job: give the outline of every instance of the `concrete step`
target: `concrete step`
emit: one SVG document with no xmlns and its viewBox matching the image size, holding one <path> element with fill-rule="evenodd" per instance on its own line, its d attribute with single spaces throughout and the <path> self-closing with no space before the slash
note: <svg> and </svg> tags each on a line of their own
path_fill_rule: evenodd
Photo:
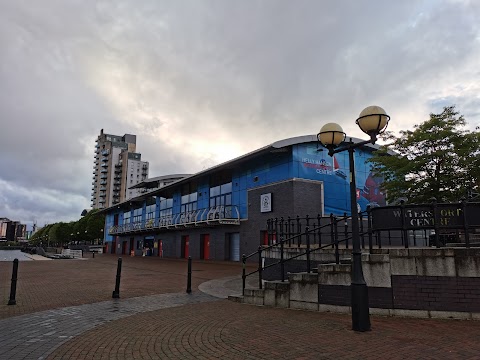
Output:
<svg viewBox="0 0 480 360">
<path fill-rule="evenodd" d="M 229 295 L 228 298 L 228 300 L 239 303 L 243 303 L 244 302 L 244 298 L 243 295 Z"/>
<path fill-rule="evenodd" d="M 243 299 L 243 303 L 257 305 L 264 305 L 264 289 L 245 289 L 244 292 Z"/>
</svg>

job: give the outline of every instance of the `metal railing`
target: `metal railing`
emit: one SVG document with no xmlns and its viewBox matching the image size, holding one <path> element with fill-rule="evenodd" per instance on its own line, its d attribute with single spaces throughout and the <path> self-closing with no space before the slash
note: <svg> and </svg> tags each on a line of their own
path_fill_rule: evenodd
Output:
<svg viewBox="0 0 480 360">
<path fill-rule="evenodd" d="M 148 219 L 146 221 L 116 225 L 109 228 L 109 235 L 140 231 L 146 231 L 154 229 L 165 229 L 194 226 L 217 225 L 223 224 L 230 225 L 240 225 L 240 214 L 237 206 L 218 206 L 166 216 L 160 218 Z"/>
<path fill-rule="evenodd" d="M 305 271 L 309 273 L 312 271 L 312 253 L 328 248 L 334 248 L 335 264 L 340 264 L 340 256 L 339 245 L 345 242 L 345 248 L 349 248 L 349 242 L 352 239 L 351 232 L 348 232 L 348 220 L 352 218 L 346 215 L 342 217 L 336 217 L 332 215 L 326 218 L 319 215 L 314 223 L 309 216 L 303 218 L 297 217 L 293 219 L 270 219 L 268 222 L 268 230 L 269 241 L 272 240 L 269 245 L 259 246 L 257 251 L 249 255 L 242 255 L 242 293 L 244 294 L 246 278 L 254 274 L 258 274 L 258 287 L 262 290 L 262 279 L 263 271 L 269 268 L 280 265 L 281 282 L 285 281 L 285 263 L 302 257 L 305 258 Z M 263 262 L 262 254 L 267 251 L 273 249 L 279 249 L 280 255 L 280 260 L 266 265 Z M 246 263 L 248 259 L 257 256 L 258 258 L 258 266 L 256 270 L 246 273 Z M 361 227 L 360 235 L 362 240 L 367 236 L 369 246 L 371 249 L 373 241 L 370 229 L 365 233 Z M 286 246 L 304 250 L 297 253 L 286 258 Z M 326 235 L 325 228 L 330 239 L 329 243 L 324 241 Z M 339 229 L 341 222 L 345 225 L 342 233 Z M 330 220 L 327 223 L 321 224 L 324 219 Z M 361 246 L 365 247 L 364 239 Z M 281 238 L 277 242 L 277 236 Z"/>
<path fill-rule="evenodd" d="M 439 204 L 434 201 L 430 204 L 417 204 L 368 208 L 366 212 L 358 213 L 360 244 L 364 250 L 367 245 L 370 252 L 373 247 L 381 248 L 385 246 L 392 247 L 422 247 L 461 246 L 468 248 L 480 245 L 480 203 L 463 201 L 456 203 Z M 244 290 L 246 277 L 259 273 L 259 286 L 261 290 L 262 272 L 268 268 L 279 265 L 282 282 L 285 277 L 284 263 L 302 257 L 306 259 L 304 267 L 307 272 L 311 272 L 311 253 L 330 247 L 334 249 L 335 265 L 340 263 L 339 243 L 345 244 L 345 249 L 349 248 L 352 237 L 351 226 L 352 218 L 344 213 L 344 217 L 337 217 L 332 214 L 328 217 L 292 217 L 269 219 L 267 223 L 267 244 L 260 246 L 257 251 L 247 256 L 242 256 L 243 268 L 242 277 Z M 266 265 L 263 264 L 262 254 L 271 249 L 277 249 L 280 253 L 280 261 Z M 259 264 L 256 270 L 246 274 L 245 266 L 247 259 L 257 256 Z M 298 248 L 297 254 L 285 259 L 285 246 L 289 249 Z"/>
</svg>

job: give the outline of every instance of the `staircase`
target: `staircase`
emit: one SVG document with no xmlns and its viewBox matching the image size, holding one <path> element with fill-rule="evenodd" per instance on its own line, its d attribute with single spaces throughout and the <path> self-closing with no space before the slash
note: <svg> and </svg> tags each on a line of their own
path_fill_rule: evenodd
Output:
<svg viewBox="0 0 480 360">
<path fill-rule="evenodd" d="M 319 304 L 319 288 L 321 284 L 330 285 L 344 285 L 349 286 L 351 281 L 350 273 L 351 269 L 351 264 L 325 264 L 320 266 L 311 273 L 302 272 L 298 273 L 288 273 L 288 281 L 264 281 L 262 289 L 245 288 L 244 295 L 233 296 L 229 296 L 229 300 L 242 303 L 263 306 L 309 310 L 316 311 L 323 310 L 327 310 L 331 307 Z"/>
<path fill-rule="evenodd" d="M 370 313 L 385 316 L 399 316 L 433 318 L 451 318 L 480 320 L 480 248 L 455 248 L 406 248 L 372 249 L 362 254 L 362 266 L 365 280 L 368 287 Z M 351 296 L 351 265 L 348 258 L 343 257 L 340 263 L 319 264 L 312 272 L 287 273 L 285 281 L 263 281 L 262 288 L 245 288 L 243 295 L 229 296 L 229 300 L 253 305 L 327 312 L 350 312 Z"/>
</svg>

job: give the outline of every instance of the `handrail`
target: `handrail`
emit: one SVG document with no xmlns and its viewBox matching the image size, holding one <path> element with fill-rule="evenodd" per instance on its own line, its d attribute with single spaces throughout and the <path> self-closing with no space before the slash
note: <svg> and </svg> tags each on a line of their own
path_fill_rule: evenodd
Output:
<svg viewBox="0 0 480 360">
<path fill-rule="evenodd" d="M 304 231 L 289 237 L 284 238 L 283 227 L 282 229 L 280 241 L 265 247 L 259 246 L 258 250 L 248 255 L 242 255 L 242 294 L 244 294 L 245 289 L 246 277 L 258 273 L 259 275 L 259 289 L 262 289 L 262 274 L 264 270 L 280 264 L 281 268 L 281 280 L 284 281 L 285 273 L 284 268 L 284 264 L 299 257 L 306 256 L 306 262 L 307 272 L 311 273 L 311 265 L 310 254 L 328 247 L 334 247 L 335 251 L 335 263 L 339 264 L 340 262 L 338 245 L 344 241 L 348 246 L 348 241 L 352 239 L 352 236 L 347 236 L 347 230 L 345 230 L 345 237 L 339 241 L 338 236 L 338 230 L 337 226 L 338 222 L 344 221 L 347 225 L 347 220 L 352 218 L 346 215 L 339 218 L 335 217 L 331 214 L 331 222 L 323 225 L 317 226 L 317 224 L 313 224 L 313 228 L 306 226 Z M 300 240 L 303 235 L 306 239 L 306 250 L 301 252 L 284 260 L 284 249 L 285 243 L 291 244 L 292 240 L 298 239 L 298 248 L 300 248 Z M 319 232 L 321 235 L 321 229 L 329 227 L 332 228 L 330 242 L 322 245 L 320 242 L 318 247 L 311 248 L 310 243 L 310 235 Z M 262 252 L 267 251 L 274 248 L 280 248 L 280 253 L 281 257 L 279 261 L 271 264 L 265 265 L 262 264 Z M 246 274 L 246 260 L 257 255 L 258 257 L 258 268 Z M 369 235 L 369 247 L 372 248 L 372 234 L 371 227 L 368 225 L 367 233 L 363 232 L 363 225 L 359 236 Z M 370 224 L 370 212 L 368 212 L 368 221 Z M 359 217 L 363 218 L 362 213 Z M 308 223 L 308 215 L 307 217 L 307 225 Z M 297 215 L 297 222 L 299 218 Z"/>
<path fill-rule="evenodd" d="M 262 251 L 265 251 L 277 246 L 288 241 L 290 241 L 302 236 L 303 235 L 305 235 L 305 233 L 299 233 L 292 236 L 274 244 L 269 245 L 266 247 L 262 247 Z M 327 224 L 326 224 L 316 228 L 314 223 L 314 227 L 311 231 L 311 232 L 316 231 L 323 228 L 332 226 L 331 225 L 331 223 Z M 259 253 L 256 251 L 246 256 L 246 260 L 247 259 L 254 256 Z M 346 221 L 349 217 L 346 219 L 341 219 Z M 330 242 L 329 246 L 333 245 Z"/>
<path fill-rule="evenodd" d="M 108 229 L 108 233 L 111 235 L 129 232 L 132 231 L 144 231 L 158 228 L 159 229 L 164 228 L 168 229 L 195 226 L 216 225 L 220 224 L 235 225 L 240 225 L 240 212 L 237 205 L 220 205 L 186 212 L 178 213 L 161 217 L 148 219 L 142 222 L 128 223 L 121 225 L 116 225 L 112 226 Z"/>
</svg>

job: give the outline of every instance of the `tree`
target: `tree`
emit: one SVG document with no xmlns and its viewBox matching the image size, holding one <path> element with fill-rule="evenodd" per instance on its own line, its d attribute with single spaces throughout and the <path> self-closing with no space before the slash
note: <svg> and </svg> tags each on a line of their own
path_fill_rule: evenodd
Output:
<svg viewBox="0 0 480 360">
<path fill-rule="evenodd" d="M 87 217 L 87 222 L 86 229 L 88 234 L 87 238 L 90 242 L 99 239 L 103 240 L 103 231 L 105 223 L 105 216 L 102 212 L 102 214 L 98 214 L 98 210 L 92 210 L 84 217 Z"/>
<path fill-rule="evenodd" d="M 66 223 L 61 222 L 48 225 L 40 229 L 34 234 L 30 240 L 30 244 L 40 244 L 40 242 L 48 243 L 51 245 L 62 245 L 71 241 L 87 241 L 91 242 L 99 239 L 103 239 L 103 231 L 105 219 L 105 215 L 97 211 L 99 210 L 92 210 L 86 213 L 82 212 L 82 217 L 77 221 Z"/>
<path fill-rule="evenodd" d="M 400 131 L 399 138 L 388 132 L 381 137 L 390 144 L 381 147 L 369 160 L 372 164 L 374 174 L 383 177 L 384 181 L 382 186 L 387 195 L 387 200 L 391 202 L 399 198 L 406 197 L 410 203 L 421 203 L 430 202 L 433 197 L 440 201 L 458 201 L 463 197 L 474 191 L 478 192 L 480 184 L 480 134 L 478 127 L 475 132 L 463 129 L 466 123 L 464 116 L 455 111 L 455 106 L 444 107 L 441 114 L 430 114 L 430 119 L 418 125 L 414 125 L 414 130 Z"/>
<path fill-rule="evenodd" d="M 58 238 L 58 244 L 62 246 L 64 244 L 69 242 L 72 238 L 72 237 L 74 222 L 65 223 L 61 222 L 60 224 L 59 222 L 59 227 L 57 232 Z"/>
</svg>

